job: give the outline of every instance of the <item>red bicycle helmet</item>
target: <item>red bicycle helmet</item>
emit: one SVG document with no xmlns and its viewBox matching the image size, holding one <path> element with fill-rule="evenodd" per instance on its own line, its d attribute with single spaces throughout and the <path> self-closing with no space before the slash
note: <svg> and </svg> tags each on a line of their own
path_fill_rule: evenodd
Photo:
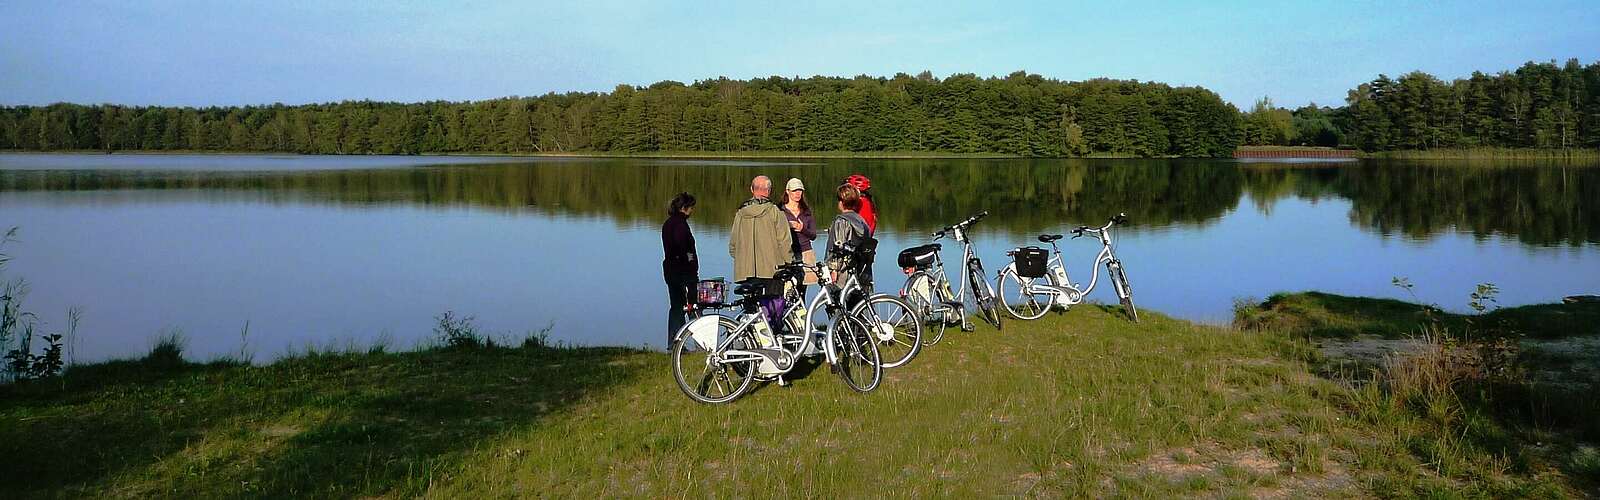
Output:
<svg viewBox="0 0 1600 500">
<path fill-rule="evenodd" d="M 857 174 L 852 174 L 846 179 L 846 183 L 854 187 L 859 191 L 867 191 L 870 187 L 870 179 L 869 179 L 863 175 Z"/>
</svg>

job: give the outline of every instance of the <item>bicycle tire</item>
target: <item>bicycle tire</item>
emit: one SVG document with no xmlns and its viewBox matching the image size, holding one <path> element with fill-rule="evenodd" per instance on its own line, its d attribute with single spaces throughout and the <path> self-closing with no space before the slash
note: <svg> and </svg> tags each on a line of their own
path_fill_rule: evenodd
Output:
<svg viewBox="0 0 1600 500">
<path fill-rule="evenodd" d="M 829 334 L 836 357 L 834 367 L 840 376 L 851 389 L 860 392 L 871 392 L 881 383 L 883 369 L 876 343 L 870 340 L 870 332 L 860 319 L 851 314 L 842 314 L 831 323 Z"/>
<path fill-rule="evenodd" d="M 969 285 L 973 293 L 974 299 L 983 318 L 997 329 L 1001 329 L 1001 322 L 996 308 L 994 294 L 983 274 L 981 262 L 974 259 L 967 266 Z"/>
<path fill-rule="evenodd" d="M 744 394 L 753 382 L 757 368 L 756 361 L 747 361 L 724 363 L 715 368 L 711 367 L 710 360 L 694 354 L 708 352 L 703 348 L 691 353 L 690 349 L 701 348 L 696 344 L 691 344 L 686 325 L 678 334 L 672 345 L 673 374 L 680 390 L 692 400 L 704 404 L 720 404 L 732 402 Z M 738 333 L 733 331 L 738 326 L 730 318 L 718 316 L 719 338 Z M 702 365 L 701 375 L 697 383 L 691 384 L 686 378 L 684 369 L 686 360 L 691 365 Z M 721 395 L 712 395 L 708 392 L 714 384 L 723 389 Z M 736 341 L 730 344 L 730 348 L 740 347 L 742 341 Z M 730 376 L 739 378 L 737 382 L 730 380 Z M 686 354 L 690 355 L 689 360 L 684 359 Z"/>
<path fill-rule="evenodd" d="M 1000 304 L 1012 317 L 1021 320 L 1035 320 L 1040 318 L 1050 311 L 1054 303 L 1055 295 L 1047 293 L 1025 294 L 1022 279 L 1012 268 L 1009 267 L 996 278 L 996 294 Z M 1007 284 L 1012 284 L 1018 293 L 1017 301 L 1023 303 L 1012 306 L 1012 299 L 1008 299 Z"/>
<path fill-rule="evenodd" d="M 944 307 L 950 307 L 944 304 L 946 298 L 939 284 L 933 279 L 932 275 L 924 271 L 917 271 L 908 278 L 905 286 L 902 290 L 902 296 L 913 309 L 924 327 L 921 338 L 924 346 L 936 345 L 942 338 L 948 325 L 945 319 Z"/>
<path fill-rule="evenodd" d="M 913 309 L 903 300 L 896 296 L 885 294 L 875 294 L 859 305 L 852 313 L 862 317 L 864 322 L 871 327 L 871 339 L 879 345 L 880 362 L 883 368 L 894 368 L 905 365 L 918 355 L 922 346 L 922 326 Z"/>
<path fill-rule="evenodd" d="M 984 313 L 990 323 L 998 330 L 1003 330 L 1003 320 L 996 305 L 994 305 L 992 299 L 990 306 L 984 309 Z"/>
<path fill-rule="evenodd" d="M 1139 321 L 1137 310 L 1132 298 L 1131 286 L 1128 283 L 1125 270 L 1119 262 L 1111 271 L 1122 292 L 1119 296 L 1120 302 L 1132 322 L 1138 323 Z"/>
</svg>

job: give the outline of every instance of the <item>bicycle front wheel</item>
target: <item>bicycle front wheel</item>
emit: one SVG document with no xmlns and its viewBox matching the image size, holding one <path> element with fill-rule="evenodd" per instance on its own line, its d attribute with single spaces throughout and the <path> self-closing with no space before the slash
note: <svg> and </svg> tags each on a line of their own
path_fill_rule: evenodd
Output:
<svg viewBox="0 0 1600 500">
<path fill-rule="evenodd" d="M 878 346 L 883 368 L 893 368 L 901 366 L 913 359 L 920 351 L 922 344 L 922 328 L 912 307 L 899 298 L 885 294 L 876 294 L 855 309 L 854 314 L 862 318 L 864 323 L 870 327 L 871 338 Z"/>
<path fill-rule="evenodd" d="M 1120 301 L 1130 319 L 1135 323 L 1139 322 L 1137 310 L 1132 298 L 1131 286 L 1128 283 L 1125 270 L 1120 263 L 1111 269 L 1110 274 L 1117 286 Z"/>
<path fill-rule="evenodd" d="M 1001 319 L 997 309 L 996 301 L 994 297 L 994 292 L 983 275 L 981 264 L 975 260 L 969 262 L 968 271 L 969 285 L 973 292 L 974 299 L 984 320 L 995 326 L 997 330 L 1001 329 Z"/>
<path fill-rule="evenodd" d="M 901 293 L 904 300 L 910 307 L 923 327 L 921 339 L 924 346 L 932 346 L 940 341 L 948 324 L 946 320 L 946 311 L 950 306 L 944 303 L 945 298 L 937 283 L 929 273 L 922 271 L 918 271 L 909 277 Z"/>
<path fill-rule="evenodd" d="M 859 392 L 868 392 L 874 390 L 880 383 L 883 369 L 877 343 L 873 341 L 870 329 L 861 319 L 852 314 L 841 314 L 830 326 L 830 340 L 836 357 L 834 366 L 837 372 L 850 388 Z"/>
<path fill-rule="evenodd" d="M 997 296 L 1002 307 L 1012 316 L 1021 320 L 1035 320 L 1044 316 L 1050 309 L 1054 302 L 1055 294 L 1050 293 L 1035 289 L 1034 284 L 1042 279 L 1024 278 L 1016 274 L 1015 270 L 1008 268 L 999 275 L 996 280 Z"/>
<path fill-rule="evenodd" d="M 702 345 L 689 335 L 687 326 L 679 334 L 672 347 L 673 375 L 680 389 L 690 398 L 698 403 L 715 404 L 731 402 L 744 393 L 750 386 L 757 368 L 756 361 L 725 362 L 721 358 L 723 354 L 715 345 Z M 725 317 L 719 317 L 716 323 L 716 339 L 725 339 L 735 334 L 736 323 Z M 742 339 L 729 343 L 728 349 L 739 349 L 745 347 Z"/>
</svg>

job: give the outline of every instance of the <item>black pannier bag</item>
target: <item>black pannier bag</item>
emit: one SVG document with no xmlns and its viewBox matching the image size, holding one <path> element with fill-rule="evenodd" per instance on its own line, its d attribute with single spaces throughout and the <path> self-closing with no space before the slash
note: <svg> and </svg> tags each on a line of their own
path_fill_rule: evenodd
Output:
<svg viewBox="0 0 1600 500">
<path fill-rule="evenodd" d="M 784 291 L 784 280 L 775 278 L 753 277 L 749 277 L 738 282 L 734 293 L 746 297 L 765 298 L 782 296 Z"/>
<path fill-rule="evenodd" d="M 1030 278 L 1040 278 L 1045 276 L 1047 271 L 1048 252 L 1042 248 L 1029 246 L 1018 249 L 1014 255 L 1017 271 L 1020 276 Z"/>
<path fill-rule="evenodd" d="M 841 250 L 853 260 L 852 265 L 860 267 L 870 267 L 875 260 L 876 250 L 878 240 L 872 237 L 860 237 L 846 243 L 842 246 Z"/>
<path fill-rule="evenodd" d="M 923 269 L 931 266 L 936 258 L 938 250 L 938 245 L 930 244 L 905 249 L 901 251 L 898 257 L 898 263 L 901 268 L 910 268 Z"/>
</svg>

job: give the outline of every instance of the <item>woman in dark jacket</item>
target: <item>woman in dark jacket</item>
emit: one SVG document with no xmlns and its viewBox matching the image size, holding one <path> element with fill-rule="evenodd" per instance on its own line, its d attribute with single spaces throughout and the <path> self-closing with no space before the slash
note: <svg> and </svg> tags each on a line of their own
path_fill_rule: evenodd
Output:
<svg viewBox="0 0 1600 500">
<path fill-rule="evenodd" d="M 663 272 L 669 295 L 667 345 L 669 350 L 676 333 L 686 323 L 686 307 L 691 299 L 698 279 L 698 262 L 695 241 L 687 221 L 694 211 L 696 199 L 686 192 L 675 196 L 669 204 L 668 217 L 662 227 L 662 238 L 664 251 Z"/>
<path fill-rule="evenodd" d="M 794 260 L 803 262 L 809 265 L 816 263 L 816 256 L 813 247 L 813 242 L 817 237 L 816 225 L 811 209 L 804 199 L 805 188 L 803 182 L 797 178 L 792 178 L 787 182 L 785 190 L 786 194 L 785 202 L 781 205 L 790 226 L 793 238 L 792 249 Z M 813 272 L 808 271 L 803 284 L 816 284 L 817 278 Z"/>
</svg>

